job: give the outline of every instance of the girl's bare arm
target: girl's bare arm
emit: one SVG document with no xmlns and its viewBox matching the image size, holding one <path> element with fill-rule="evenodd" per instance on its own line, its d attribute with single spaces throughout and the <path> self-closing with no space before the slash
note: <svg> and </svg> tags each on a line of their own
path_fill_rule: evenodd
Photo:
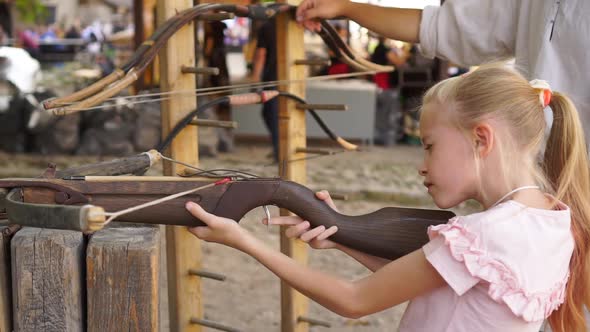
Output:
<svg viewBox="0 0 590 332">
<path fill-rule="evenodd" d="M 343 252 L 363 265 L 368 269 L 374 272 L 380 269 L 384 266 L 391 262 L 391 260 L 386 259 L 367 254 L 348 247 L 337 244 L 335 248 Z"/>
<path fill-rule="evenodd" d="M 267 247 L 257 240 L 254 239 L 240 249 L 253 257 L 282 279 L 300 292 L 332 311 L 345 317 L 356 318 L 381 311 L 414 298 L 444 285 L 445 281 L 429 263 L 421 249 L 388 264 L 369 276 L 354 282 L 342 280 L 322 272 L 303 266 L 281 253 Z"/>
<path fill-rule="evenodd" d="M 190 202 L 185 206 L 195 217 L 204 222 L 207 226 L 198 226 L 189 230 L 197 236 L 206 241 L 222 243 L 237 249 L 253 257 L 282 279 L 300 292 L 332 311 L 346 317 L 356 318 L 381 311 L 416 297 L 444 285 L 445 281 L 427 260 L 422 249 L 417 250 L 384 266 L 369 276 L 354 282 L 346 281 L 299 264 L 289 257 L 268 247 L 233 220 L 212 215 L 195 203 Z"/>
</svg>

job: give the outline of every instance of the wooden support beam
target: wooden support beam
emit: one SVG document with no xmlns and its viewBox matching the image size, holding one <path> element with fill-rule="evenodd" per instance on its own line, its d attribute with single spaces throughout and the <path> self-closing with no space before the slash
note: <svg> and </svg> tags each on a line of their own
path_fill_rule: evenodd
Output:
<svg viewBox="0 0 590 332">
<path fill-rule="evenodd" d="M 200 290 L 201 285 L 200 279 L 189 275 L 188 270 L 201 268 L 201 249 L 199 241 L 184 227 L 169 226 L 166 230 L 166 241 L 167 251 L 170 328 L 172 332 L 192 332 L 201 331 L 201 326 L 190 323 L 191 317 L 202 317 L 203 308 Z M 169 39 L 164 49 L 160 54 L 161 74 L 160 84 L 162 92 L 185 90 L 196 90 L 196 80 L 194 75 L 186 75 L 181 73 L 181 65 L 195 66 L 194 27 L 192 23 L 183 27 Z M 177 122 L 198 106 L 196 98 L 186 98 L 178 94 L 173 94 L 171 99 L 162 101 L 162 136 L 166 136 Z M 198 162 L 198 145 L 197 126 L 187 126 L 172 143 L 167 153 L 172 158 L 196 166 Z M 166 19 L 185 9 L 193 6 L 193 0 L 158 0 L 157 6 L 158 12 L 158 21 L 161 25 Z M 165 163 L 164 173 L 171 176 L 183 172 L 184 167 L 177 164 Z"/>
<path fill-rule="evenodd" d="M 156 0 L 133 0 L 134 35 L 134 49 L 137 49 L 147 38 L 153 34 L 155 24 L 154 9 L 156 5 Z M 155 59 L 153 63 L 149 65 L 142 75 L 135 83 L 135 90 L 138 91 L 154 86 L 158 82 L 159 76 L 157 72 L 158 70 L 158 59 Z"/>
<path fill-rule="evenodd" d="M 219 75 L 220 72 L 219 68 L 211 67 L 198 67 L 182 65 L 181 68 L 181 72 L 184 74 L 191 74 L 208 75 L 212 75 L 214 76 Z"/>
<path fill-rule="evenodd" d="M 14 230 L 9 227 L 3 226 L 0 229 L 0 332 L 8 332 L 13 331 L 12 324 L 12 297 L 11 278 L 10 245 Z"/>
<path fill-rule="evenodd" d="M 283 97 L 279 101 L 279 138 L 280 142 L 279 155 L 279 173 L 285 179 L 304 184 L 306 183 L 306 169 L 305 154 L 295 152 L 298 147 L 306 148 L 306 132 L 305 111 L 296 109 L 296 103 Z M 306 68 L 294 64 L 296 59 L 301 59 L 305 58 L 303 43 L 303 29 L 285 13 L 278 17 L 276 29 L 278 76 L 278 81 L 289 81 L 306 79 Z M 305 296 L 288 286 L 285 282 L 281 282 L 281 332 L 304 332 L 309 330 L 309 323 L 298 320 L 298 317 L 307 316 L 309 301 Z M 285 228 L 281 228 L 280 243 L 281 251 L 300 263 L 306 265 L 308 259 L 307 244 L 301 241 L 289 239 L 285 233 Z M 287 91 L 305 99 L 305 84 L 293 84 L 279 87 L 281 91 Z M 300 1 L 284 1 L 290 4 L 297 5 Z M 288 211 L 281 209 L 281 215 L 290 215 Z M 294 162 L 280 162 L 288 160 L 299 160 Z"/>
<path fill-rule="evenodd" d="M 83 331 L 85 324 L 84 274 L 84 239 L 82 233 L 73 231 L 63 231 L 35 228 L 24 228 L 16 233 L 11 243 L 11 256 L 13 303 L 13 327 L 15 331 Z"/>
<path fill-rule="evenodd" d="M 297 153 L 315 154 L 324 155 L 331 155 L 335 153 L 334 151 L 325 149 L 317 148 L 309 148 L 297 147 L 296 150 Z"/>
<path fill-rule="evenodd" d="M 189 274 L 195 276 L 211 279 L 219 281 L 225 281 L 227 276 L 216 273 L 206 271 L 202 270 L 189 270 Z"/>
<path fill-rule="evenodd" d="M 88 332 L 115 331 L 144 331 L 159 332 L 159 263 L 160 243 L 158 227 L 128 227 L 126 228 L 108 228 L 95 233 L 88 244 L 87 260 Z"/>
<path fill-rule="evenodd" d="M 348 110 L 348 106 L 344 104 L 305 104 L 297 103 L 295 107 L 299 110 L 309 110 L 332 111 L 344 111 Z"/>
<path fill-rule="evenodd" d="M 238 123 L 235 121 L 223 121 L 217 120 L 199 119 L 195 119 L 190 122 L 191 126 L 192 125 L 208 127 L 216 127 L 221 128 L 234 129 L 238 127 Z"/>
</svg>

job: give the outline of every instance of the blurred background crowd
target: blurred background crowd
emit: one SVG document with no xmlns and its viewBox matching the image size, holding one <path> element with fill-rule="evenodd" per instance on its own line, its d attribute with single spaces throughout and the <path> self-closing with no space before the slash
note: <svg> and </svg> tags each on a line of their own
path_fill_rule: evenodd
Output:
<svg viewBox="0 0 590 332">
<path fill-rule="evenodd" d="M 155 1 L 140 1 L 58 0 L 52 1 L 16 0 L 0 2 L 0 124 L 0 148 L 12 152 L 35 152 L 42 153 L 118 155 L 144 150 L 155 146 L 160 138 L 159 104 L 150 102 L 149 94 L 158 91 L 158 64 L 153 65 L 139 81 L 118 100 L 108 101 L 107 108 L 61 119 L 50 118 L 39 109 L 41 101 L 49 97 L 65 95 L 96 81 L 127 61 L 139 43 L 149 37 L 156 26 Z M 371 145 L 419 144 L 416 109 L 422 92 L 440 79 L 463 73 L 467 70 L 439 60 L 426 59 L 420 55 L 416 45 L 385 39 L 348 20 L 333 20 L 333 24 L 344 42 L 372 62 L 393 66 L 394 71 L 368 75 L 341 80 L 337 85 L 308 86 L 308 95 L 328 96 L 330 89 L 348 89 L 359 96 L 350 101 L 351 114 L 356 114 L 356 121 L 367 122 L 367 129 L 361 134 L 347 133 L 346 114 L 332 121 L 342 122 L 343 136 Z M 242 17 L 216 22 L 199 21 L 196 25 L 196 58 L 199 65 L 220 68 L 220 76 L 199 77 L 198 87 L 224 86 L 238 83 L 276 80 L 275 30 L 271 22 L 256 22 Z M 216 133 L 205 133 L 206 138 L 200 141 L 203 156 L 232 151 L 236 138 L 260 136 L 267 140 L 275 135 L 277 107 L 271 103 L 262 109 L 263 119 L 250 127 L 246 120 L 240 130 L 215 129 Z M 346 74 L 352 70 L 335 58 L 316 34 L 305 32 L 305 49 L 307 58 L 330 60 L 329 64 L 310 67 L 308 76 Z M 223 120 L 240 119 L 240 115 L 226 107 L 209 110 L 204 116 Z M 130 102 L 125 95 L 147 94 L 142 103 Z M 424 0 L 409 4 L 419 8 L 439 2 Z M 401 0 L 391 0 L 396 7 Z M 200 104 L 206 101 L 206 97 L 198 99 Z M 339 94 L 346 95 L 346 90 L 338 90 Z"/>
</svg>

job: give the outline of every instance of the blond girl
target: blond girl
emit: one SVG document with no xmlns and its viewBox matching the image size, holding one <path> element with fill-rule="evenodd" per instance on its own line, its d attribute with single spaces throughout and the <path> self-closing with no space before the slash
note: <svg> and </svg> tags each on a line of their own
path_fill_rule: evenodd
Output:
<svg viewBox="0 0 590 332">
<path fill-rule="evenodd" d="M 582 309 L 588 298 L 588 253 L 590 242 L 590 181 L 584 137 L 576 109 L 567 97 L 551 90 L 544 81 L 529 82 L 516 72 L 500 64 L 484 66 L 467 75 L 442 81 L 424 95 L 420 124 L 425 158 L 419 169 L 429 194 L 439 208 L 450 208 L 469 199 L 477 200 L 483 207 L 483 212 L 453 218 L 446 224 L 430 227 L 428 233 L 430 240 L 423 248 L 391 262 L 337 245 L 324 238 L 337 230 L 309 229 L 310 224 L 294 217 L 273 218 L 273 224 L 292 225 L 289 234 L 312 242 L 315 247 L 341 249 L 375 272 L 358 281 L 345 281 L 298 264 L 288 257 L 267 247 L 234 221 L 209 214 L 193 202 L 186 207 L 196 217 L 209 225 L 190 229 L 198 238 L 227 245 L 249 254 L 303 294 L 339 315 L 356 318 L 375 313 L 407 301 L 411 301 L 401 321 L 400 331 L 459 331 L 538 332 L 544 320 L 548 318 L 554 331 L 565 332 L 586 330 Z M 543 110 L 547 105 L 553 110 L 554 120 L 543 156 L 545 125 Z M 317 196 L 329 201 L 325 192 Z"/>
</svg>

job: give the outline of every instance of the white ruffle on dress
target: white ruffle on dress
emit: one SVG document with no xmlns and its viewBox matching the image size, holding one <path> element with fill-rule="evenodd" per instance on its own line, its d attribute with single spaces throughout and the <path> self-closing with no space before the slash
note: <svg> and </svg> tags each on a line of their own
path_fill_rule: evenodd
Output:
<svg viewBox="0 0 590 332">
<path fill-rule="evenodd" d="M 570 227 L 571 217 L 569 208 L 561 202 L 554 211 L 532 208 L 511 200 L 480 213 L 451 219 L 447 224 L 430 227 L 428 232 L 431 241 L 423 247 L 427 259 L 445 280 L 447 285 L 415 299 L 409 304 L 400 325 L 400 332 L 419 331 L 485 332 L 489 331 L 508 332 L 538 332 L 543 321 L 564 301 L 565 289 L 569 275 L 569 264 L 574 248 L 574 242 Z"/>
</svg>

